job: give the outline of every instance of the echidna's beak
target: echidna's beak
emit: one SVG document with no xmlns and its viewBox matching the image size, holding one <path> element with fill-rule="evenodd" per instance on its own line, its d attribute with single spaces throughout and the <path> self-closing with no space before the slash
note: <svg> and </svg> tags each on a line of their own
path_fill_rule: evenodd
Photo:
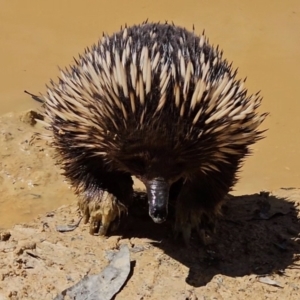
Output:
<svg viewBox="0 0 300 300">
<path fill-rule="evenodd" d="M 165 221 L 167 217 L 168 211 L 168 207 L 169 189 L 170 187 L 168 183 L 162 178 L 156 178 L 146 182 L 146 186 L 147 190 L 149 207 L 149 214 L 155 223 L 161 223 Z"/>
</svg>

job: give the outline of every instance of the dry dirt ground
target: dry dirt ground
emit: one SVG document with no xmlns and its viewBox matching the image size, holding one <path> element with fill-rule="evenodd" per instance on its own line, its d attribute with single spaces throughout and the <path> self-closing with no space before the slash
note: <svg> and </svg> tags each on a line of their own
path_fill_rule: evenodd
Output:
<svg viewBox="0 0 300 300">
<path fill-rule="evenodd" d="M 13 213 L 16 207 L 29 207 L 34 211 L 35 207 L 47 207 L 46 203 L 54 199 L 58 199 L 56 203 L 70 203 L 40 216 L 30 223 L 16 225 L 9 229 L 2 229 L 0 237 L 0 299 L 52 299 L 62 291 L 78 282 L 88 274 L 99 274 L 109 263 L 109 252 L 116 251 L 125 244 L 130 248 L 131 272 L 123 287 L 114 299 L 265 299 L 300 299 L 300 272 L 299 268 L 300 242 L 300 225 L 299 221 L 300 189 L 294 188 L 285 188 L 269 193 L 265 192 L 237 197 L 230 197 L 223 209 L 223 215 L 220 219 L 216 233 L 211 244 L 207 246 L 201 245 L 196 235 L 192 237 L 190 248 L 184 247 L 180 240 L 175 240 L 172 234 L 172 225 L 170 221 L 160 225 L 154 224 L 147 214 L 146 199 L 138 199 L 119 229 L 112 237 L 90 236 L 89 225 L 80 224 L 74 231 L 62 233 L 56 231 L 56 225 L 71 223 L 79 219 L 79 214 L 74 196 L 60 174 L 52 159 L 52 150 L 43 143 L 29 143 L 33 132 L 40 129 L 33 124 L 31 112 L 20 114 L 9 114 L 0 118 L 1 159 L 0 166 L 1 218 Z"/>
</svg>

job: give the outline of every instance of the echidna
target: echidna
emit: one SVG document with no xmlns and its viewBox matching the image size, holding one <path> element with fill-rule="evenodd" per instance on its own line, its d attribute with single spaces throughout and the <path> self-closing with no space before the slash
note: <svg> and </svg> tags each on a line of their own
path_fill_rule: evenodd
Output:
<svg viewBox="0 0 300 300">
<path fill-rule="evenodd" d="M 165 221 L 168 213 L 168 200 L 175 202 L 175 227 L 188 243 L 192 229 L 212 229 L 216 215 L 224 198 L 236 181 L 236 174 L 243 160 L 250 152 L 249 146 L 262 138 L 262 132 L 257 129 L 267 115 L 256 113 L 261 101 L 259 94 L 248 96 L 242 80 L 236 80 L 237 70 L 233 71 L 231 65 L 222 58 L 222 51 L 211 46 L 204 35 L 198 36 L 183 28 L 168 24 L 145 23 L 125 28 L 110 36 L 104 35 L 99 42 L 86 50 L 69 69 L 61 72 L 61 78 L 48 89 L 45 105 L 45 124 L 52 132 L 52 143 L 58 153 L 64 174 L 81 197 L 79 203 L 86 221 L 91 220 L 91 232 L 105 235 L 123 211 L 127 211 L 133 194 L 132 174 L 145 184 L 147 190 L 150 216 L 156 224 Z"/>
</svg>

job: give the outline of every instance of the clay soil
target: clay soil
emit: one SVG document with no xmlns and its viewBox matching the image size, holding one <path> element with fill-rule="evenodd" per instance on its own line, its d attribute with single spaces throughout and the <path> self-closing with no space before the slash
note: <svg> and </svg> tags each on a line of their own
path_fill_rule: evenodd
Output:
<svg viewBox="0 0 300 300">
<path fill-rule="evenodd" d="M 53 299 L 59 293 L 82 279 L 86 274 L 99 274 L 109 263 L 108 254 L 119 249 L 124 243 L 129 247 L 131 255 L 131 271 L 128 279 L 114 299 L 300 299 L 300 275 L 299 266 L 300 244 L 300 228 L 298 208 L 300 204 L 300 190 L 295 188 L 283 188 L 272 192 L 260 191 L 256 194 L 240 196 L 229 196 L 218 225 L 217 232 L 210 244 L 206 246 L 202 245 L 196 235 L 192 237 L 190 246 L 185 248 L 180 239 L 173 238 L 171 221 L 161 225 L 154 224 L 147 214 L 146 199 L 137 199 L 127 218 L 123 219 L 119 230 L 109 237 L 90 236 L 89 225 L 80 224 L 74 231 L 62 233 L 56 231 L 56 226 L 76 222 L 80 215 L 77 209 L 76 199 L 54 162 L 52 149 L 43 142 L 30 141 L 34 131 L 42 130 L 34 124 L 32 111 L 20 114 L 9 114 L 0 118 L 1 128 L 1 162 L 0 184 L 2 208 L 1 219 L 18 212 L 17 208 L 21 205 L 28 207 L 28 215 L 37 209 L 45 209 L 45 202 L 58 197 L 65 205 L 41 215 L 32 221 L 16 225 L 9 229 L 2 228 L 0 246 L 0 299 Z"/>
</svg>

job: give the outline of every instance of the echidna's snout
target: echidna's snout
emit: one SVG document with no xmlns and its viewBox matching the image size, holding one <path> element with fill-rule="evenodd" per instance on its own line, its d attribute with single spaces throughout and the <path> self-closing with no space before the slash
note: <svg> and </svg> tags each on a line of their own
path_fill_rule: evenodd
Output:
<svg viewBox="0 0 300 300">
<path fill-rule="evenodd" d="M 147 190 L 149 207 L 149 214 L 152 219 L 155 223 L 162 223 L 166 220 L 168 213 L 168 209 L 169 187 L 170 189 L 169 183 L 162 178 L 155 178 L 146 182 L 146 186 Z"/>
</svg>

